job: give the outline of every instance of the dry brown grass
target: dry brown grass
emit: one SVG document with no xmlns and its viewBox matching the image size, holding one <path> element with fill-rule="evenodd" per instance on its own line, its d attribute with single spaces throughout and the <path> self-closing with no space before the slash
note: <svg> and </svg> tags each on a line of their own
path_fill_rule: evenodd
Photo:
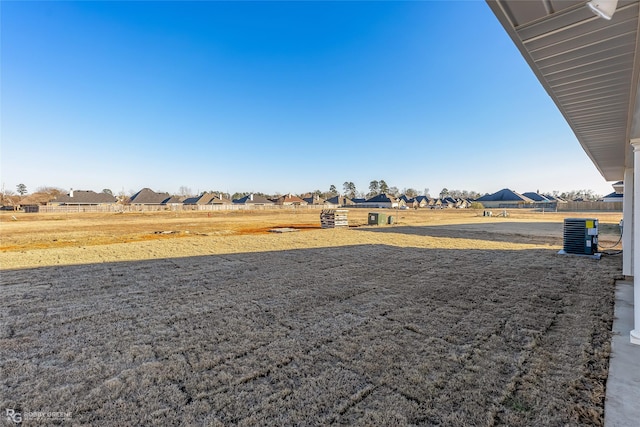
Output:
<svg viewBox="0 0 640 427">
<path fill-rule="evenodd" d="M 273 234 L 262 231 L 277 226 L 317 226 L 318 212 L 294 214 L 266 213 L 252 220 L 250 215 L 211 217 L 158 215 L 131 220 L 126 232 L 109 218 L 2 218 L 0 342 L 0 408 L 72 412 L 73 422 L 82 425 L 293 425 L 355 424 L 360 425 L 557 425 L 602 424 L 613 304 L 613 282 L 621 267 L 620 257 L 588 258 L 556 255 L 561 243 L 562 215 L 514 213 L 508 218 L 483 218 L 472 212 L 431 213 L 402 211 L 398 227 L 360 227 L 344 230 L 306 229 L 297 233 Z M 353 226 L 366 222 L 366 211 L 348 213 Z M 135 238 L 166 230 L 182 231 L 151 240 Z M 616 224 L 620 216 L 596 214 L 605 223 Z M 57 245 L 52 239 L 77 239 L 69 245 Z M 615 243 L 614 226 L 603 240 Z M 29 242 L 46 247 L 42 249 L 32 249 Z M 117 242 L 131 236 L 130 244 Z"/>
<path fill-rule="evenodd" d="M 164 257 L 191 256 L 222 253 L 239 253 L 247 251 L 282 250 L 353 244 L 388 243 L 388 237 L 349 240 L 352 235 L 321 233 L 318 210 L 300 209 L 294 210 L 206 212 L 174 212 L 107 214 L 0 214 L 0 269 L 83 263 L 153 259 Z M 515 210 L 506 218 L 482 217 L 482 211 L 464 210 L 393 210 L 387 212 L 396 217 L 397 225 L 383 228 L 389 232 L 403 228 L 402 239 L 393 239 L 393 244 L 423 247 L 462 248 L 469 245 L 468 240 L 475 236 L 481 248 L 504 248 L 504 245 L 487 245 L 485 241 L 498 239 L 510 248 L 515 248 L 512 242 L 561 246 L 562 222 L 564 217 L 577 214 L 545 213 Z M 597 213 L 606 232 L 600 239 L 607 245 L 615 243 L 620 213 Z M 350 209 L 348 222 L 352 228 L 366 226 L 368 209 Z M 301 236 L 270 236 L 269 229 L 278 227 L 294 227 L 306 232 Z M 415 226 L 417 234 L 423 226 L 431 226 L 431 240 L 411 238 L 406 227 Z M 530 229 L 531 223 L 535 223 L 535 236 Z"/>
</svg>

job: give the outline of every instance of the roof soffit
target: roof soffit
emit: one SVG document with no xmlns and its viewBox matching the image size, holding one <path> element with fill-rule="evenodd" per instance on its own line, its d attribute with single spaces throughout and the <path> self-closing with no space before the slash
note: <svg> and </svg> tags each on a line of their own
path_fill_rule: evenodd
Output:
<svg viewBox="0 0 640 427">
<path fill-rule="evenodd" d="M 638 34 L 639 0 L 621 0 L 611 22 L 595 16 L 585 5 L 587 1 L 513 0 L 486 0 L 489 5 L 569 124 L 586 153 L 606 180 L 613 181 L 623 178 L 626 156 L 629 152 L 629 138 L 636 133 L 640 133 L 640 113 L 638 105 Z"/>
</svg>

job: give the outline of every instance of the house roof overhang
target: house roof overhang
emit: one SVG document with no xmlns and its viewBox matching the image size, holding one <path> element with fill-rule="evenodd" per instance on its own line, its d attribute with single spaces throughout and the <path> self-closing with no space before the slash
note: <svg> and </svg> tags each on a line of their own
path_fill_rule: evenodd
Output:
<svg viewBox="0 0 640 427">
<path fill-rule="evenodd" d="M 640 0 L 620 0 L 611 21 L 598 17 L 588 8 L 585 0 L 486 0 L 488 4 L 568 123 L 586 153 L 607 181 L 623 180 L 625 167 L 633 167 L 632 148 L 629 141 L 640 137 L 640 89 L 638 84 L 640 71 L 640 33 L 639 29 Z"/>
</svg>

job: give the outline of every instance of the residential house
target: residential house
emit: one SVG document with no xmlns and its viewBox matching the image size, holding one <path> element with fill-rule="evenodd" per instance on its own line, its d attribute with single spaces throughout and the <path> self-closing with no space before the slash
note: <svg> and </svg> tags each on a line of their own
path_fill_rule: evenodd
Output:
<svg viewBox="0 0 640 427">
<path fill-rule="evenodd" d="M 183 207 L 183 202 L 184 198 L 179 196 L 174 195 L 163 201 L 162 204 L 167 207 L 171 210 L 173 211 L 178 210 L 178 209 Z"/>
<path fill-rule="evenodd" d="M 558 196 L 547 194 L 542 195 L 549 200 L 553 202 L 560 203 L 567 203 L 567 201 Z"/>
<path fill-rule="evenodd" d="M 225 198 L 221 193 L 216 193 L 211 192 L 207 193 L 204 193 L 199 196 L 191 197 L 184 199 L 183 204 L 186 209 L 197 210 L 214 210 L 213 206 L 228 205 L 232 203 L 231 200 Z"/>
<path fill-rule="evenodd" d="M 619 194 L 623 194 L 624 192 L 624 182 L 622 181 L 617 181 L 616 183 L 612 184 L 612 188 L 613 187 L 615 192 Z"/>
<path fill-rule="evenodd" d="M 198 203 L 203 199 L 203 195 L 199 195 L 201 196 L 194 196 L 185 198 L 182 202 L 184 206 L 194 206 L 200 204 L 204 204 L 207 202 L 203 203 Z"/>
<path fill-rule="evenodd" d="M 552 201 L 550 200 L 545 196 L 537 192 L 526 192 L 521 194 L 535 202 L 548 202 Z"/>
<path fill-rule="evenodd" d="M 42 193 L 38 192 L 21 198 L 18 204 L 21 209 L 28 213 L 35 213 L 39 212 L 40 206 L 46 205 L 56 198 L 54 195 L 47 193 Z"/>
<path fill-rule="evenodd" d="M 627 225 L 623 231 L 622 276 L 633 276 L 633 293 L 635 300 L 621 296 L 622 312 L 629 313 L 620 319 L 621 324 L 630 325 L 622 329 L 623 340 L 640 346 L 640 241 L 638 231 L 640 220 L 639 203 L 640 185 L 631 185 L 631 181 L 640 182 L 640 102 L 640 50 L 638 45 L 640 16 L 638 11 L 639 1 L 541 2 L 528 2 L 516 0 L 485 1 L 486 2 L 555 104 L 571 127 L 583 149 L 607 182 L 623 178 L 628 180 L 623 218 Z M 619 347 L 620 355 L 634 361 L 629 364 L 614 364 L 619 370 L 621 379 L 627 384 L 638 383 L 640 379 L 637 360 L 637 348 L 629 348 L 625 343 Z M 629 425 L 639 424 L 637 387 L 633 391 L 616 393 L 623 402 L 610 412 L 624 413 Z M 518 101 L 525 102 L 526 96 L 520 95 Z M 592 11 L 585 11 L 584 4 Z M 620 411 L 621 406 L 629 409 Z"/>
<path fill-rule="evenodd" d="M 258 206 L 271 206 L 275 204 L 263 196 L 257 195 L 252 193 L 239 199 L 236 199 L 232 201 L 235 204 L 247 205 Z"/>
<path fill-rule="evenodd" d="M 136 193 L 127 200 L 128 204 L 133 205 L 154 205 L 161 206 L 168 200 L 172 197 L 167 193 L 157 193 L 152 190 L 148 188 L 144 188 Z"/>
<path fill-rule="evenodd" d="M 224 197 L 222 193 L 214 193 L 213 197 L 209 200 L 208 204 L 215 205 L 228 205 L 232 203 L 233 202 L 225 197 Z"/>
<path fill-rule="evenodd" d="M 457 207 L 459 205 L 458 204 L 457 200 L 451 197 L 444 197 L 441 202 L 443 208 L 452 209 Z"/>
<path fill-rule="evenodd" d="M 623 181 L 619 181 L 611 185 L 614 189 L 614 192 L 611 193 L 603 197 L 603 201 L 606 202 L 623 202 L 624 190 L 624 185 Z"/>
<path fill-rule="evenodd" d="M 17 209 L 20 203 L 20 195 L 9 195 L 0 193 L 0 210 L 12 210 L 12 211 Z"/>
<path fill-rule="evenodd" d="M 419 206 L 419 202 L 414 198 L 406 198 L 408 199 L 403 199 L 401 200 L 406 200 L 405 202 L 405 206 L 410 208 L 417 209 Z"/>
<path fill-rule="evenodd" d="M 110 205 L 115 204 L 117 201 L 116 197 L 107 193 L 99 193 L 89 190 L 75 190 L 71 189 L 68 194 L 61 195 L 50 201 L 48 205 L 59 206 L 87 206 Z"/>
<path fill-rule="evenodd" d="M 522 194 L 522 195 L 530 199 L 534 202 L 535 207 L 539 208 L 550 209 L 557 209 L 557 202 L 548 198 L 549 197 L 544 195 L 537 192 L 526 192 Z"/>
<path fill-rule="evenodd" d="M 438 198 L 430 198 L 428 202 L 428 207 L 431 209 L 442 209 L 442 200 Z"/>
<path fill-rule="evenodd" d="M 458 206 L 457 206 L 459 209 L 468 208 L 471 206 L 471 201 L 467 199 L 458 199 Z"/>
<path fill-rule="evenodd" d="M 316 194 L 317 195 L 308 194 L 301 198 L 309 205 L 323 205 L 323 206 L 327 204 L 327 201 Z"/>
<path fill-rule="evenodd" d="M 351 199 L 345 196 L 338 196 L 340 195 L 332 197 L 326 200 L 327 203 L 335 205 L 342 207 L 354 206 L 356 203 Z"/>
<path fill-rule="evenodd" d="M 382 193 L 368 199 L 364 202 L 357 205 L 364 207 L 379 208 L 396 208 L 401 206 L 405 206 L 405 202 L 386 193 Z"/>
<path fill-rule="evenodd" d="M 415 202 L 417 202 L 417 206 L 420 208 L 424 208 L 428 207 L 429 199 L 427 196 L 416 196 L 414 199 Z"/>
<path fill-rule="evenodd" d="M 203 193 L 202 195 L 185 199 L 184 198 L 183 204 L 186 205 L 224 205 L 229 204 L 232 202 L 221 195 L 223 194 L 215 193 Z"/>
<path fill-rule="evenodd" d="M 413 199 L 408 197 L 404 194 L 403 194 L 398 197 L 398 200 L 400 200 L 404 201 L 406 205 L 409 205 L 411 200 L 412 203 Z"/>
<path fill-rule="evenodd" d="M 304 200 L 297 196 L 290 194 L 283 195 L 277 198 L 274 202 L 275 204 L 285 206 L 304 206 L 308 205 L 308 202 Z"/>
<path fill-rule="evenodd" d="M 486 208 L 506 208 L 529 207 L 534 207 L 534 202 L 529 198 L 512 190 L 505 188 L 495 193 L 486 195 L 475 200 L 481 203 Z"/>
<path fill-rule="evenodd" d="M 622 193 L 618 193 L 614 191 L 614 192 L 611 193 L 603 197 L 602 201 L 605 202 L 611 203 L 612 202 L 623 202 L 624 195 Z"/>
</svg>

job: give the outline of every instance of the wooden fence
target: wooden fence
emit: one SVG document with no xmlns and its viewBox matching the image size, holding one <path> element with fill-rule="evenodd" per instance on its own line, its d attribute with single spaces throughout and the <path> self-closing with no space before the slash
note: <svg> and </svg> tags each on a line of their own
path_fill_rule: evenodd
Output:
<svg viewBox="0 0 640 427">
<path fill-rule="evenodd" d="M 104 205 L 72 205 L 68 206 L 64 205 L 44 205 L 28 211 L 32 213 L 116 213 L 143 212 L 179 212 L 202 211 L 232 211 L 255 210 L 320 210 L 330 208 L 338 208 L 338 206 L 330 204 L 318 205 L 248 205 L 234 204 L 212 205 L 128 205 L 106 204 Z"/>
<path fill-rule="evenodd" d="M 53 205 L 35 206 L 24 207 L 24 212 L 39 213 L 116 213 L 139 212 L 179 212 L 202 211 L 232 211 L 255 210 L 316 210 L 341 208 L 340 206 L 331 204 L 317 205 L 249 205 L 233 204 L 211 205 L 130 205 L 106 204 L 104 205 L 81 205 L 59 206 Z M 622 202 L 568 202 L 566 203 L 557 203 L 557 206 L 543 206 L 547 211 L 582 212 L 593 211 L 622 212 Z M 541 205 L 530 204 L 517 206 L 523 208 L 532 208 L 543 209 Z M 492 208 L 516 208 L 512 204 L 503 206 L 495 206 Z M 355 205 L 348 208 L 355 208 L 360 206 Z"/>
<path fill-rule="evenodd" d="M 622 212 L 623 208 L 623 202 L 610 202 L 584 201 L 582 202 L 576 202 L 558 203 L 557 208 L 558 211 L 568 211 L 572 212 L 587 211 L 599 211 L 618 212 Z"/>
</svg>

